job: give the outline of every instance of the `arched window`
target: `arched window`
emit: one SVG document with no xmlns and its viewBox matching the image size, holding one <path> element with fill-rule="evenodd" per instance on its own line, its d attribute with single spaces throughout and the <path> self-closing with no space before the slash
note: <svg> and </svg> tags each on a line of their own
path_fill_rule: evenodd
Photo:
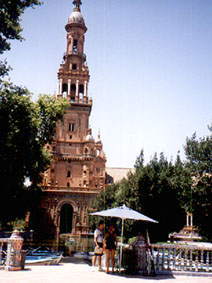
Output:
<svg viewBox="0 0 212 283">
<path fill-rule="evenodd" d="M 84 94 L 84 86 L 85 85 L 81 84 L 79 86 L 79 97 L 82 98 L 83 98 Z"/>
<path fill-rule="evenodd" d="M 77 70 L 77 64 L 72 64 L 72 70 Z"/>
<path fill-rule="evenodd" d="M 71 92 L 76 92 L 76 84 L 71 84 Z"/>
<path fill-rule="evenodd" d="M 68 90 L 68 85 L 65 83 L 63 83 L 62 88 L 62 93 L 69 91 Z"/>
<path fill-rule="evenodd" d="M 74 39 L 73 44 L 73 48 L 72 49 L 73 53 L 77 53 L 78 49 L 78 40 L 76 39 Z"/>
<path fill-rule="evenodd" d="M 68 129 L 70 132 L 74 132 L 75 130 L 75 124 L 73 123 L 69 123 L 68 125 Z"/>
<path fill-rule="evenodd" d="M 69 169 L 67 172 L 67 177 L 71 177 L 71 171 Z"/>
<path fill-rule="evenodd" d="M 75 101 L 73 100 L 75 100 L 76 88 L 76 84 L 71 84 L 71 100 Z"/>
</svg>

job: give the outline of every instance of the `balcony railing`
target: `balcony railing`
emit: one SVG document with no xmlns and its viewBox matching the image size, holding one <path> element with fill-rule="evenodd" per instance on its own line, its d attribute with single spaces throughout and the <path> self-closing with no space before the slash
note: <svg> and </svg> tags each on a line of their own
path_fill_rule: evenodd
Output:
<svg viewBox="0 0 212 283">
<path fill-rule="evenodd" d="M 64 191 L 73 192 L 77 193 L 75 192 L 80 192 L 92 194 L 96 194 L 96 193 L 100 192 L 103 187 L 100 187 L 96 188 L 92 187 L 92 188 L 88 186 L 89 187 L 66 187 L 51 185 L 47 185 L 49 186 L 43 186 L 43 189 L 47 191 Z"/>
<path fill-rule="evenodd" d="M 55 152 L 51 152 L 56 156 L 57 156 L 61 158 L 70 159 L 82 159 L 82 160 L 86 159 L 90 159 L 95 158 L 95 155 L 93 154 L 78 154 L 64 153 L 60 153 L 53 151 Z"/>
</svg>

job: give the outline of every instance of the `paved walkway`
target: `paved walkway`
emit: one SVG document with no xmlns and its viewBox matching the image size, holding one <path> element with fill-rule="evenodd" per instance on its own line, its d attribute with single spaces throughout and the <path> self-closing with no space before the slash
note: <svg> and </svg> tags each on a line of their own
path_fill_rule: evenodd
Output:
<svg viewBox="0 0 212 283">
<path fill-rule="evenodd" d="M 151 278 L 147 278 L 132 276 L 127 276 L 111 275 L 104 272 L 93 271 L 93 269 L 88 265 L 80 263 L 63 263 L 57 266 L 26 266 L 26 270 L 13 272 L 7 272 L 0 269 L 0 283 L 126 283 L 155 283 L 159 282 L 166 283 L 212 283 L 212 277 L 198 276 L 192 277 L 194 276 L 171 275 L 165 276 L 159 276 Z"/>
</svg>

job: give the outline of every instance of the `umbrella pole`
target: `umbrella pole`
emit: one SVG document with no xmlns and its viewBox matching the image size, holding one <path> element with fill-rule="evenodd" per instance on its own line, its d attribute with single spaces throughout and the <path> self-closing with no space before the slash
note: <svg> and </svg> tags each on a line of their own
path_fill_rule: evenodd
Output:
<svg viewBox="0 0 212 283">
<path fill-rule="evenodd" d="M 122 223 L 121 236 L 121 241 L 120 256 L 120 270 L 122 266 L 122 261 L 123 247 L 123 241 L 124 227 L 124 219 L 122 219 Z"/>
</svg>

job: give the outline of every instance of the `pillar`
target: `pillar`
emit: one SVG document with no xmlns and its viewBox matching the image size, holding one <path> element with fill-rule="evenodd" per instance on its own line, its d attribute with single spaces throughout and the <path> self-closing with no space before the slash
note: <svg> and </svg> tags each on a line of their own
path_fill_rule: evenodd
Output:
<svg viewBox="0 0 212 283">
<path fill-rule="evenodd" d="M 76 234 L 76 230 L 77 216 L 75 211 L 73 214 L 72 227 L 72 234 Z"/>
<path fill-rule="evenodd" d="M 62 79 L 60 79 L 59 82 L 59 95 L 62 95 Z"/>
<path fill-rule="evenodd" d="M 57 95 L 60 95 L 60 79 L 58 79 L 58 86 L 57 91 Z"/>
<path fill-rule="evenodd" d="M 186 217 L 186 226 L 189 226 L 189 214 L 187 212 Z"/>
<path fill-rule="evenodd" d="M 88 101 L 88 84 L 86 80 L 84 83 L 84 98 L 83 96 L 84 103 L 87 103 Z"/>
<path fill-rule="evenodd" d="M 71 88 L 71 79 L 68 79 L 68 87 L 67 96 L 71 95 L 70 94 Z"/>
<path fill-rule="evenodd" d="M 86 80 L 84 83 L 84 96 L 86 96 L 87 98 L 88 92 L 88 84 Z"/>
<path fill-rule="evenodd" d="M 76 97 L 78 101 L 79 98 L 79 80 L 77 80 L 76 83 Z"/>
</svg>

